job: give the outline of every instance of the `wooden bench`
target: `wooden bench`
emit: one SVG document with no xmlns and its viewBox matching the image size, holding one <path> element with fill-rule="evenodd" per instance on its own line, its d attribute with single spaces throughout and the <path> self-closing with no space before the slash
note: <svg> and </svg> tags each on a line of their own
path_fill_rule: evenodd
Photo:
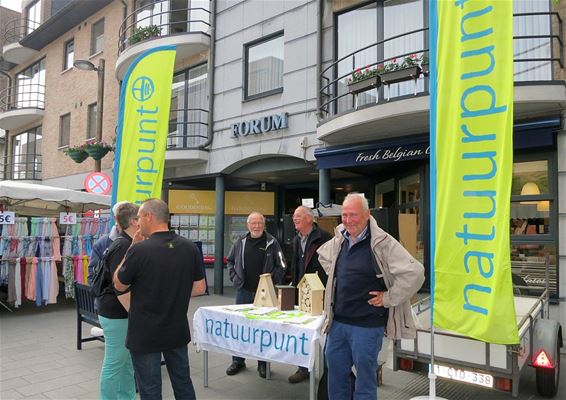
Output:
<svg viewBox="0 0 566 400">
<path fill-rule="evenodd" d="M 94 297 L 91 292 L 89 286 L 75 282 L 75 294 L 77 317 L 77 350 L 82 350 L 82 343 L 96 340 L 104 342 L 104 336 L 91 336 L 84 339 L 82 335 L 82 323 L 84 322 L 96 327 L 101 328 L 94 306 Z"/>
</svg>

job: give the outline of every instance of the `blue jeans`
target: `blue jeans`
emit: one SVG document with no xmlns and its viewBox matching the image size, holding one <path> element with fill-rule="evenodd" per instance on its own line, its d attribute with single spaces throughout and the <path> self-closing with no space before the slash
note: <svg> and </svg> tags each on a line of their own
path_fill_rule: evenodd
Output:
<svg viewBox="0 0 566 400">
<path fill-rule="evenodd" d="M 254 302 L 255 292 L 242 288 L 237 289 L 235 304 L 250 304 Z M 233 362 L 241 363 L 242 365 L 245 361 L 245 358 L 234 356 L 232 358 Z M 266 363 L 263 361 L 258 361 L 258 366 Z"/>
<path fill-rule="evenodd" d="M 328 369 L 328 388 L 329 400 L 341 400 L 351 398 L 350 375 L 353 364 L 356 369 L 356 382 L 354 396 L 355 400 L 369 399 L 376 400 L 377 396 L 377 357 L 382 345 L 384 334 L 384 327 L 370 328 L 344 324 L 334 320 L 327 336 L 325 355 Z"/>
<path fill-rule="evenodd" d="M 99 321 L 104 332 L 105 344 L 104 358 L 100 375 L 100 400 L 113 399 L 135 399 L 136 395 L 134 377 L 134 370 L 130 353 L 125 346 L 126 335 L 128 323 L 128 319 L 112 319 L 99 316 Z"/>
<path fill-rule="evenodd" d="M 163 354 L 173 389 L 175 399 L 180 400 L 195 400 L 196 396 L 190 374 L 188 351 L 187 344 L 175 349 L 159 352 L 142 354 L 133 352 L 131 353 L 141 400 L 162 400 L 161 354 Z"/>
</svg>

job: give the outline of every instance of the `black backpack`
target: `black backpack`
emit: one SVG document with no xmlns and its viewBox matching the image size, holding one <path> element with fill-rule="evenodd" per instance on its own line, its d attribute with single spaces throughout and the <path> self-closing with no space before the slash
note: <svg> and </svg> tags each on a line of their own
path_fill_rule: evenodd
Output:
<svg viewBox="0 0 566 400">
<path fill-rule="evenodd" d="M 102 258 L 98 262 L 94 270 L 92 282 L 90 290 L 94 297 L 100 297 L 111 283 L 111 278 L 109 272 L 107 267 L 106 269 L 106 261 L 108 257 L 109 251 L 108 247 L 104 252 Z"/>
<path fill-rule="evenodd" d="M 118 247 L 115 244 L 113 248 L 111 244 L 104 252 L 102 258 L 98 262 L 93 272 L 93 277 L 91 287 L 90 289 L 93 296 L 98 297 L 102 296 L 107 290 L 107 289 L 111 289 L 112 283 L 112 277 L 109 270 L 107 266 L 107 262 L 111 254 L 115 252 Z M 114 240 L 117 241 L 123 239 L 119 237 Z"/>
</svg>

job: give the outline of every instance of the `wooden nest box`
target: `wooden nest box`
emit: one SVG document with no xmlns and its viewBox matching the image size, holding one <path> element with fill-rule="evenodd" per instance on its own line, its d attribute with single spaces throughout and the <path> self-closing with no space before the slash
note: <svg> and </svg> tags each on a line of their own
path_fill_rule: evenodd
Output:
<svg viewBox="0 0 566 400">
<path fill-rule="evenodd" d="M 325 287 L 316 273 L 312 274 L 305 274 L 297 285 L 299 296 L 298 302 L 299 306 L 299 310 L 314 316 L 323 314 L 324 294 Z"/>
<path fill-rule="evenodd" d="M 281 311 L 294 310 L 295 302 L 295 287 L 293 286 L 280 285 L 276 287 L 278 294 L 277 298 L 278 300 L 278 309 Z"/>
<path fill-rule="evenodd" d="M 272 278 L 270 272 L 265 274 L 261 274 L 253 304 L 256 307 L 277 307 L 277 298 Z"/>
</svg>

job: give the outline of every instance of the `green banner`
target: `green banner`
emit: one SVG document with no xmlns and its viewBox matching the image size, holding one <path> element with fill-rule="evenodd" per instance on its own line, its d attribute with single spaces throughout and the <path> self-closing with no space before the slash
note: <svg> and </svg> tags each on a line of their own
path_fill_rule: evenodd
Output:
<svg viewBox="0 0 566 400">
<path fill-rule="evenodd" d="M 436 65 L 431 66 L 431 157 L 435 159 L 431 164 L 433 213 L 433 305 L 435 326 L 491 343 L 506 344 L 519 343 L 511 277 L 509 227 L 513 148 L 512 140 L 513 118 L 513 6 L 512 0 L 438 0 L 431 8 L 431 62 Z"/>
<path fill-rule="evenodd" d="M 139 204 L 148 198 L 160 198 L 166 149 L 173 76 L 176 51 L 174 46 L 162 46 L 143 53 L 133 62 L 126 74 L 122 83 L 114 168 L 114 178 L 112 203 L 125 200 Z"/>
</svg>

